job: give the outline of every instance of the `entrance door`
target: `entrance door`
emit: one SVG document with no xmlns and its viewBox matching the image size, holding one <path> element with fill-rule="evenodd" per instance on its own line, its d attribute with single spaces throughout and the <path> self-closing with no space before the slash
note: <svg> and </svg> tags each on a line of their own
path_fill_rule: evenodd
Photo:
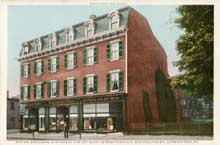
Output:
<svg viewBox="0 0 220 145">
<path fill-rule="evenodd" d="M 36 131 L 38 128 L 38 110 L 36 108 L 32 108 L 30 109 L 29 118 L 29 129 L 32 131 Z"/>
<path fill-rule="evenodd" d="M 64 124 L 65 122 L 69 123 L 68 114 L 69 114 L 68 109 L 67 107 L 63 106 L 61 108 L 60 106 L 57 110 L 57 130 L 58 132 L 63 131 L 64 131 Z"/>
</svg>

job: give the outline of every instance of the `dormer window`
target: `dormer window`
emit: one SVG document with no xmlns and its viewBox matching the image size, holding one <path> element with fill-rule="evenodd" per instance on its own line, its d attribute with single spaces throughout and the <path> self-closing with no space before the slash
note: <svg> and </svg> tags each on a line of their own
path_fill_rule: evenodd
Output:
<svg viewBox="0 0 220 145">
<path fill-rule="evenodd" d="M 28 54 L 29 52 L 29 47 L 27 43 L 24 43 L 23 46 L 23 54 Z"/>
<path fill-rule="evenodd" d="M 57 44 L 57 38 L 56 33 L 52 33 L 50 36 L 50 47 L 55 47 Z"/>
<path fill-rule="evenodd" d="M 72 27 L 70 27 L 66 29 L 66 41 L 67 43 L 73 41 L 74 39 L 74 31 Z"/>
<path fill-rule="evenodd" d="M 39 38 L 35 40 L 35 47 L 36 51 L 40 51 L 42 48 L 42 46 L 41 39 Z"/>
<path fill-rule="evenodd" d="M 94 35 L 95 27 L 94 20 L 90 18 L 88 21 L 86 21 L 84 25 L 85 25 L 85 35 L 86 37 L 90 37 Z"/>
<path fill-rule="evenodd" d="M 120 17 L 119 16 L 119 12 L 117 11 L 113 11 L 115 12 L 112 12 L 108 15 L 109 19 L 109 29 L 114 29 L 119 27 Z"/>
</svg>

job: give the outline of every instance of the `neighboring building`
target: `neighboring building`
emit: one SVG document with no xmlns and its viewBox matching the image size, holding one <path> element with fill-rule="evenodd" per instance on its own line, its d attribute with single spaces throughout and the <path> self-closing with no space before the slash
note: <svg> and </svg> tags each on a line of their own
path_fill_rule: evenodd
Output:
<svg viewBox="0 0 220 145">
<path fill-rule="evenodd" d="M 145 17 L 144 17 L 131 7 L 125 7 L 120 9 L 98 17 L 91 15 L 86 21 L 58 31 L 24 43 L 18 59 L 21 64 L 21 105 L 25 105 L 25 109 L 21 113 L 21 130 L 24 131 L 36 130 L 40 132 L 44 132 L 63 131 L 63 127 L 64 121 L 68 121 L 71 132 L 79 131 L 88 132 L 109 132 L 131 130 L 143 130 L 146 126 L 144 111 L 143 96 L 143 90 L 147 91 L 150 97 L 150 106 L 152 110 L 152 123 L 159 122 L 159 117 L 157 99 L 155 89 L 155 73 L 159 68 L 167 77 L 167 57 L 164 50 L 154 35 Z"/>
<path fill-rule="evenodd" d="M 19 127 L 19 98 L 12 97 L 12 98 L 7 97 L 7 129 L 18 129 Z"/>
</svg>

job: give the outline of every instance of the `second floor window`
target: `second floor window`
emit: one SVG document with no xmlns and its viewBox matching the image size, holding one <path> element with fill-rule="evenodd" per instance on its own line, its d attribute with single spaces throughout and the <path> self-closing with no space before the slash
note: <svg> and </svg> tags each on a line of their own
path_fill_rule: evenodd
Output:
<svg viewBox="0 0 220 145">
<path fill-rule="evenodd" d="M 72 96 L 76 95 L 77 88 L 76 79 L 72 78 L 67 78 L 69 79 L 64 80 L 64 96 Z"/>
<path fill-rule="evenodd" d="M 48 96 L 51 97 L 55 97 L 59 95 L 59 82 L 56 80 L 48 82 Z"/>
<path fill-rule="evenodd" d="M 21 87 L 21 98 L 24 100 L 28 100 L 28 99 L 30 96 L 30 86 L 29 85 L 25 85 Z"/>
<path fill-rule="evenodd" d="M 92 65 L 97 63 L 98 53 L 98 48 L 94 48 L 92 47 L 90 48 L 84 48 L 83 53 L 83 65 Z"/>
<path fill-rule="evenodd" d="M 65 54 L 64 59 L 64 65 L 65 69 L 70 69 L 78 67 L 77 66 L 77 53 L 76 52 L 73 52 Z"/>
<path fill-rule="evenodd" d="M 44 83 L 36 83 L 34 86 L 34 98 L 39 99 L 40 99 L 44 97 Z"/>
<path fill-rule="evenodd" d="M 112 41 L 114 42 L 109 42 L 111 43 L 107 45 L 107 49 L 106 54 L 107 61 L 111 61 L 118 60 L 122 58 L 123 58 L 123 45 L 122 41 Z"/>
<path fill-rule="evenodd" d="M 55 72 L 59 70 L 59 57 L 53 56 L 55 57 L 50 57 L 48 60 L 48 71 L 51 72 Z"/>
<path fill-rule="evenodd" d="M 21 67 L 21 76 L 25 78 L 29 77 L 30 73 L 30 64 L 22 64 Z"/>
<path fill-rule="evenodd" d="M 94 75 L 90 75 L 83 78 L 83 93 L 86 94 L 92 94 L 97 92 L 98 88 L 98 77 Z"/>
<path fill-rule="evenodd" d="M 36 61 L 34 64 L 34 73 L 35 75 L 39 75 L 43 73 L 44 71 L 44 65 L 43 61 Z"/>
</svg>

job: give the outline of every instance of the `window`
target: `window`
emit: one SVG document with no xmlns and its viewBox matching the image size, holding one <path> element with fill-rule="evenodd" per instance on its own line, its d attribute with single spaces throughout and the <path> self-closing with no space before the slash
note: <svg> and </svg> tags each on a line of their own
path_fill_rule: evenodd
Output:
<svg viewBox="0 0 220 145">
<path fill-rule="evenodd" d="M 41 39 L 39 38 L 35 40 L 35 49 L 36 51 L 40 51 L 42 48 Z"/>
<path fill-rule="evenodd" d="M 76 85 L 76 79 L 72 78 L 66 78 L 68 79 L 64 80 L 64 96 L 72 96 L 76 95 L 76 90 L 77 92 L 76 87 L 77 83 Z"/>
<path fill-rule="evenodd" d="M 72 131 L 77 131 L 78 129 L 78 110 L 77 106 L 71 106 L 69 110 L 70 114 L 70 124 L 69 129 Z"/>
<path fill-rule="evenodd" d="M 67 28 L 66 31 L 66 41 L 67 43 L 73 41 L 74 39 L 74 33 L 73 28 L 69 27 L 71 28 Z"/>
<path fill-rule="evenodd" d="M 111 29 L 114 29 L 119 27 L 119 16 L 117 14 L 113 14 L 115 15 L 112 15 L 111 20 Z"/>
<path fill-rule="evenodd" d="M 56 33 L 52 33 L 50 36 L 50 47 L 55 47 L 57 44 L 57 38 Z"/>
<path fill-rule="evenodd" d="M 44 97 L 44 83 L 40 82 L 41 83 L 36 83 L 34 86 L 34 97 L 37 99 L 42 99 L 40 98 Z"/>
<path fill-rule="evenodd" d="M 30 96 L 30 86 L 28 85 L 23 85 L 25 86 L 21 87 L 21 98 L 24 100 L 28 100 L 28 99 Z"/>
<path fill-rule="evenodd" d="M 21 67 L 21 76 L 25 78 L 29 77 L 30 73 L 30 64 L 22 64 Z"/>
<path fill-rule="evenodd" d="M 29 47 L 27 43 L 24 43 L 23 46 L 23 54 L 28 54 L 29 52 Z"/>
<path fill-rule="evenodd" d="M 49 110 L 49 130 L 56 130 L 56 107 L 50 107 Z"/>
<path fill-rule="evenodd" d="M 123 89 L 123 82 L 124 84 L 123 79 L 123 72 L 122 72 L 119 70 L 115 70 L 113 71 L 109 71 L 111 72 L 107 74 L 106 79 L 106 88 L 109 93 L 109 91 L 114 92 L 119 91 Z"/>
<path fill-rule="evenodd" d="M 92 74 L 93 75 L 87 75 L 87 76 L 83 78 L 83 90 L 84 94 L 92 94 L 97 92 L 98 88 L 97 89 L 98 85 L 98 77 Z"/>
<path fill-rule="evenodd" d="M 44 131 L 45 129 L 45 109 L 43 107 L 39 109 L 39 129 L 40 131 Z"/>
<path fill-rule="evenodd" d="M 83 114 L 84 126 L 84 130 L 95 130 L 96 128 L 95 112 L 95 104 L 84 104 L 83 107 Z"/>
<path fill-rule="evenodd" d="M 48 71 L 51 72 L 55 72 L 59 70 L 59 57 L 55 56 L 53 56 L 49 58 L 48 61 Z"/>
<path fill-rule="evenodd" d="M 84 24 L 85 28 L 85 37 L 90 37 L 94 35 L 95 24 L 93 19 L 96 17 L 93 16 L 87 20 Z"/>
<path fill-rule="evenodd" d="M 107 61 L 113 61 L 118 60 L 122 58 L 123 58 L 123 50 L 122 41 L 118 40 L 114 40 L 116 41 L 109 42 L 111 43 L 107 45 L 107 50 L 106 55 Z"/>
<path fill-rule="evenodd" d="M 114 29 L 119 27 L 120 17 L 119 16 L 119 12 L 117 11 L 113 11 L 115 12 L 112 12 L 108 15 L 109 19 L 109 29 Z"/>
<path fill-rule="evenodd" d="M 83 64 L 86 65 L 90 65 L 97 64 L 98 50 L 97 48 L 91 47 L 89 48 L 85 48 L 83 51 Z"/>
<path fill-rule="evenodd" d="M 10 110 L 12 110 L 13 112 L 14 108 L 14 102 L 12 100 L 10 103 Z"/>
<path fill-rule="evenodd" d="M 64 65 L 65 69 L 72 69 L 78 67 L 76 66 L 77 62 L 77 53 L 75 52 L 71 52 L 66 54 L 65 53 L 64 60 Z"/>
<path fill-rule="evenodd" d="M 24 119 L 22 121 L 23 125 L 22 123 L 23 130 L 28 130 L 29 122 L 28 118 L 28 114 L 29 112 L 27 108 L 25 108 L 24 114 L 22 119 Z"/>
<path fill-rule="evenodd" d="M 37 60 L 34 64 L 34 74 L 37 75 L 41 75 L 43 73 L 44 69 L 44 65 L 43 61 L 39 60 Z"/>
<path fill-rule="evenodd" d="M 57 80 L 53 80 L 53 81 L 48 82 L 48 96 L 51 97 L 55 97 L 59 95 L 59 82 Z"/>
</svg>

